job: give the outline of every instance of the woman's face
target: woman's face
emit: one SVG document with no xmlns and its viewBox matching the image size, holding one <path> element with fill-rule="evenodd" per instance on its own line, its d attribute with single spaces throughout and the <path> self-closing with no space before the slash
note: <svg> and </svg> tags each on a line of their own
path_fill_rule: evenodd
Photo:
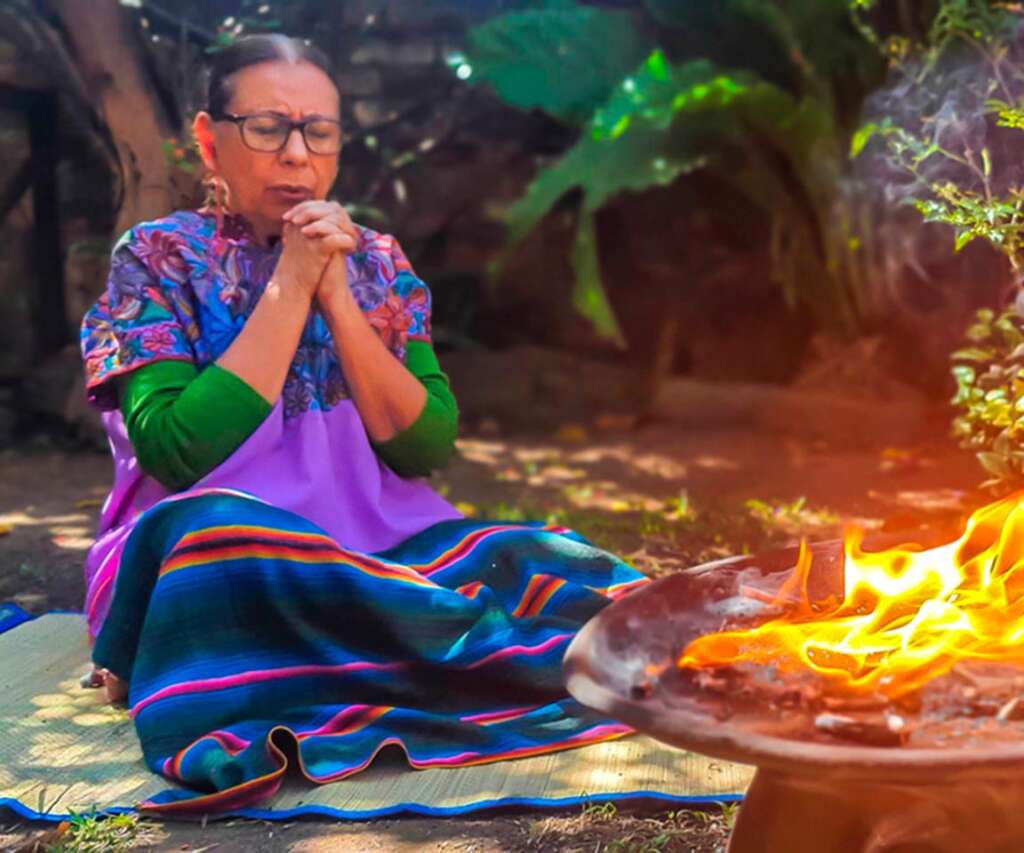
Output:
<svg viewBox="0 0 1024 853">
<path fill-rule="evenodd" d="M 245 216 L 262 236 L 281 233 L 281 216 L 301 201 L 325 198 L 338 174 L 338 156 L 310 153 L 298 129 L 291 133 L 283 149 L 277 152 L 254 151 L 243 143 L 239 126 L 229 121 L 215 121 L 205 111 L 196 117 L 194 131 L 205 165 L 227 183 L 231 212 Z M 284 61 L 272 61 L 243 68 L 229 78 L 232 94 L 225 111 L 236 116 L 258 113 L 276 113 L 297 121 L 316 116 L 338 120 L 340 108 L 338 91 L 323 70 L 307 62 L 295 64 Z"/>
</svg>

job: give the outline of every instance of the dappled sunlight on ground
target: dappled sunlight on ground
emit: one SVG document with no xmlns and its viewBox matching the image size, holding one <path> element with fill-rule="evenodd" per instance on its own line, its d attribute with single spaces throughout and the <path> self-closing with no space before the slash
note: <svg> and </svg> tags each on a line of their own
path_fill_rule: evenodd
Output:
<svg viewBox="0 0 1024 853">
<path fill-rule="evenodd" d="M 62 615 L 27 623 L 5 637 L 7 652 L 0 661 L 0 682 L 4 687 L 4 713 L 0 720 L 0 784 L 5 795 L 37 811 L 63 813 L 71 809 L 81 812 L 93 808 L 99 796 L 103 802 L 135 803 L 144 788 L 149 795 L 157 788 L 152 776 L 140 760 L 138 741 L 126 709 L 106 704 L 102 690 L 82 688 L 77 675 L 87 668 L 88 652 L 82 621 L 74 616 Z"/>
<path fill-rule="evenodd" d="M 698 562 L 797 541 L 801 538 L 834 538 L 849 524 L 867 530 L 922 529 L 940 521 L 943 525 L 986 499 L 973 489 L 979 478 L 973 458 L 942 441 L 923 447 L 850 450 L 747 430 L 681 430 L 655 426 L 624 432 L 558 431 L 553 437 L 463 438 L 453 468 L 434 479 L 440 490 L 466 514 L 482 518 L 548 521 L 567 525 L 654 575 Z"/>
<path fill-rule="evenodd" d="M 32 696 L 29 701 L 37 709 L 22 723 L 31 726 L 34 721 L 68 720 L 71 725 L 90 727 L 122 724 L 128 719 L 127 710 L 107 704 L 102 690 L 82 688 L 73 678 L 60 682 L 61 693 L 46 693 Z M 49 754 L 44 757 L 48 764 L 53 764 L 54 754 Z M 48 737 L 62 737 L 59 733 L 48 732 Z M 73 735 L 63 735 L 69 742 L 73 740 Z M 40 760 L 45 759 L 40 754 Z"/>
<path fill-rule="evenodd" d="M 22 510 L 0 514 L 0 527 L 9 535 L 19 528 L 30 527 L 45 527 L 54 545 L 69 550 L 86 551 L 93 543 L 94 523 L 91 516 L 83 512 L 55 515 L 35 515 L 35 507 L 29 506 Z"/>
<path fill-rule="evenodd" d="M 637 448 L 627 443 L 602 447 L 590 448 L 569 453 L 567 458 L 572 462 L 586 464 L 594 464 L 610 459 L 629 466 L 638 471 L 661 479 L 672 480 L 685 478 L 687 474 L 687 464 L 664 454 L 638 452 Z"/>
<path fill-rule="evenodd" d="M 954 512 L 967 511 L 973 504 L 973 492 L 961 489 L 939 489 L 926 490 L 901 490 L 890 492 L 869 490 L 869 496 L 882 504 L 909 510 L 945 512 Z"/>
<path fill-rule="evenodd" d="M 470 439 L 463 439 L 458 442 L 458 448 L 461 455 L 467 460 L 492 467 L 499 464 L 502 454 L 509 454 L 509 447 L 506 443 L 493 441 L 486 441 Z"/>
<path fill-rule="evenodd" d="M 735 460 L 717 456 L 702 455 L 694 459 L 692 464 L 698 468 L 714 471 L 716 470 L 733 471 L 737 471 L 742 468 L 741 464 Z"/>
<path fill-rule="evenodd" d="M 57 451 L 0 451 L 0 601 L 12 601 L 33 612 L 41 612 L 54 607 L 72 609 L 80 607 L 84 593 L 82 576 L 85 552 L 92 543 L 98 514 L 109 488 L 111 464 L 107 456 L 96 453 L 68 453 Z"/>
</svg>

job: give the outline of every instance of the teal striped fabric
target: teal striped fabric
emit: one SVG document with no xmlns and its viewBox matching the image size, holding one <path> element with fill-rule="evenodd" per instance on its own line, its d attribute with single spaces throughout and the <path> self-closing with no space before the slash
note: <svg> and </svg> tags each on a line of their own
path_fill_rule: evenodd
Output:
<svg viewBox="0 0 1024 853">
<path fill-rule="evenodd" d="M 148 765 L 177 785 L 140 807 L 165 813 L 205 813 L 249 806 L 276 792 L 292 763 L 313 782 L 330 782 L 359 772 L 386 746 L 402 749 L 411 767 L 464 766 L 578 746 L 627 734 L 629 728 L 594 714 L 566 696 L 561 678 L 561 657 L 578 628 L 612 600 L 645 583 L 646 579 L 619 559 L 563 527 L 463 520 L 441 522 L 386 552 L 371 555 L 344 550 L 317 527 L 301 517 L 239 493 L 215 491 L 165 501 L 144 514 L 126 546 L 110 613 L 96 641 L 94 661 L 130 682 L 129 705 Z"/>
</svg>

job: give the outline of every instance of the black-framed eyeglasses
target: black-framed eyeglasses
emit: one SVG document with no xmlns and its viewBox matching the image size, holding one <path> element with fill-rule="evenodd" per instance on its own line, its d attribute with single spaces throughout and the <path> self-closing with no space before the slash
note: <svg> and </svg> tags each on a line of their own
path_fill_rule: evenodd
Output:
<svg viewBox="0 0 1024 853">
<path fill-rule="evenodd" d="M 326 155 L 338 154 L 342 147 L 343 136 L 341 123 L 335 120 L 319 117 L 308 118 L 300 121 L 294 121 L 285 116 L 273 113 L 262 113 L 243 115 L 236 115 L 228 113 L 219 113 L 212 116 L 215 121 L 230 121 L 238 126 L 243 143 L 252 150 L 267 153 L 276 153 L 283 149 L 294 130 L 299 130 L 310 153 Z"/>
</svg>

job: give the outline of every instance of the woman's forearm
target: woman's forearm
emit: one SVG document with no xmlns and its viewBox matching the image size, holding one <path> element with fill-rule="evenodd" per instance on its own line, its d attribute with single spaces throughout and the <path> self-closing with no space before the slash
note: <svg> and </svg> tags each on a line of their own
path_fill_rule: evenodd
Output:
<svg viewBox="0 0 1024 853">
<path fill-rule="evenodd" d="M 249 318 L 234 341 L 216 362 L 219 366 L 241 378 L 271 405 L 275 404 L 281 393 L 310 310 L 311 299 L 302 288 L 292 286 L 274 277 L 268 284 Z"/>
<path fill-rule="evenodd" d="M 427 398 L 427 390 L 388 349 L 366 319 L 346 284 L 320 293 L 319 303 L 332 336 L 344 376 L 355 404 L 369 436 L 375 442 L 385 442 L 412 425 L 423 411 Z M 337 265 L 333 260 L 325 275 L 338 275 Z"/>
</svg>

